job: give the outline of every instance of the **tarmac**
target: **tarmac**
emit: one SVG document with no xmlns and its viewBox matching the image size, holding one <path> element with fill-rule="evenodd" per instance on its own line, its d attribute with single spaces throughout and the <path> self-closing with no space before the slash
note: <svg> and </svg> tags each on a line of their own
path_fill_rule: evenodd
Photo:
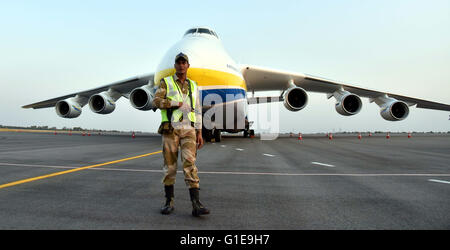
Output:
<svg viewBox="0 0 450 250">
<path fill-rule="evenodd" d="M 159 211 L 164 202 L 162 171 L 161 136 L 103 135 L 94 134 L 90 136 L 45 133 L 0 132 L 0 229 L 176 229 L 193 230 L 216 229 L 244 229 L 248 230 L 275 229 L 450 229 L 450 135 L 412 135 L 411 139 L 404 134 L 392 134 L 389 140 L 383 135 L 368 137 L 365 133 L 360 140 L 355 135 L 335 136 L 332 141 L 324 136 L 313 136 L 303 135 L 303 140 L 298 140 L 297 135 L 265 141 L 259 138 L 223 137 L 221 142 L 206 144 L 198 153 L 197 163 L 200 180 L 200 200 L 211 210 L 211 214 L 197 218 L 192 216 L 188 189 L 185 184 L 180 162 L 175 187 L 175 212 L 170 215 L 161 215 Z"/>
</svg>

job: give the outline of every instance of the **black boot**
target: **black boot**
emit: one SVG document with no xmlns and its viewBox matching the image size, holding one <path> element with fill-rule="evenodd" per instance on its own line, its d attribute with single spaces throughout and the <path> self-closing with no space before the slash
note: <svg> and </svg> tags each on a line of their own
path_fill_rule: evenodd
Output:
<svg viewBox="0 0 450 250">
<path fill-rule="evenodd" d="M 167 186 L 166 185 L 164 186 L 165 192 L 166 202 L 164 206 L 164 207 L 161 208 L 161 213 L 166 215 L 171 213 L 174 209 L 174 187 L 173 185 Z"/>
<path fill-rule="evenodd" d="M 199 198 L 199 189 L 197 188 L 190 188 L 189 190 L 193 208 L 192 213 L 193 216 L 197 217 L 201 215 L 205 215 L 210 213 L 210 211 L 200 203 Z"/>
</svg>

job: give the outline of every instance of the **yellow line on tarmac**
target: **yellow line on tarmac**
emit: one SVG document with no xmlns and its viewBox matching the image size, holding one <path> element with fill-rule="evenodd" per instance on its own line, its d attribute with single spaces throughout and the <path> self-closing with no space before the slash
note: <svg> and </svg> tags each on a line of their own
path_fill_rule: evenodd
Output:
<svg viewBox="0 0 450 250">
<path fill-rule="evenodd" d="M 72 169 L 41 176 L 25 179 L 13 182 L 0 185 L 0 189 L 25 183 L 52 177 L 61 175 L 75 172 L 91 168 L 109 165 L 126 161 L 140 158 L 160 153 L 162 153 L 162 151 L 158 151 L 150 153 L 122 159 L 103 163 Z"/>
</svg>

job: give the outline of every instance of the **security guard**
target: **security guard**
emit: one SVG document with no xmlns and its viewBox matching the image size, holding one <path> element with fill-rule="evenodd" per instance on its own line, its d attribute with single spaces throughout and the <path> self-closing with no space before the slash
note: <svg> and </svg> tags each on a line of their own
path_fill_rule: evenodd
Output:
<svg viewBox="0 0 450 250">
<path fill-rule="evenodd" d="M 175 58 L 175 62 L 174 67 L 177 74 L 161 79 L 159 87 L 155 94 L 153 105 L 161 110 L 162 121 L 158 131 L 162 135 L 164 163 L 164 177 L 162 181 L 164 186 L 166 201 L 161 210 L 161 214 L 170 214 L 174 209 L 174 186 L 176 177 L 177 167 L 178 149 L 180 148 L 186 185 L 188 186 L 193 208 L 192 215 L 196 217 L 200 215 L 209 214 L 209 210 L 202 205 L 199 200 L 199 178 L 197 174 L 198 170 L 195 164 L 197 152 L 203 145 L 203 140 L 201 131 L 202 125 L 202 117 L 199 93 L 196 82 L 187 78 L 187 71 L 190 66 L 188 56 L 183 53 L 179 53 Z"/>
</svg>

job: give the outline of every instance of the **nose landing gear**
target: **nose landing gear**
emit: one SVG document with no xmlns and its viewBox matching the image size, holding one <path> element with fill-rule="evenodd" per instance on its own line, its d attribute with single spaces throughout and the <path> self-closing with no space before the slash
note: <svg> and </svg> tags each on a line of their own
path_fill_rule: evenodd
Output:
<svg viewBox="0 0 450 250">
<path fill-rule="evenodd" d="M 254 130 L 252 129 L 248 129 L 244 130 L 244 132 L 243 137 L 246 138 L 250 136 L 250 138 L 254 137 Z"/>
<path fill-rule="evenodd" d="M 211 130 L 203 128 L 202 131 L 202 135 L 203 139 L 207 142 L 211 142 L 213 138 L 215 141 L 216 142 L 220 142 L 222 137 L 221 134 L 222 131 L 219 129 L 215 129 Z"/>
</svg>

